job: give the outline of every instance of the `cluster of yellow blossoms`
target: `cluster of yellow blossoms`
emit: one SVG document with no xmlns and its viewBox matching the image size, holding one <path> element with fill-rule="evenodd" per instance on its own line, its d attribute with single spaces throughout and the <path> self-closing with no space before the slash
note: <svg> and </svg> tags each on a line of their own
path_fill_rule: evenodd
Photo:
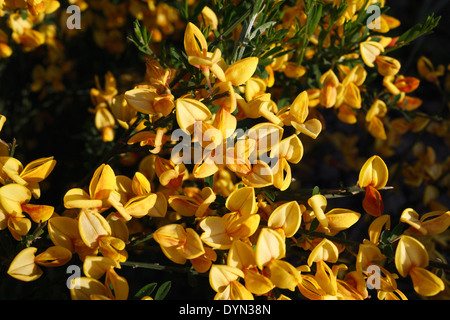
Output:
<svg viewBox="0 0 450 320">
<path fill-rule="evenodd" d="M 378 28 L 359 27 L 357 35 L 366 38 L 352 47 L 343 46 L 343 35 L 373 1 L 326 1 L 319 5 L 310 1 L 297 1 L 295 6 L 286 6 L 277 28 L 286 31 L 281 40 L 282 52 L 275 46 L 260 54 L 243 56 L 237 43 L 231 58 L 223 55 L 227 50 L 217 45 L 224 36 L 217 33 L 219 18 L 209 6 L 202 6 L 198 23 L 181 23 L 177 10 L 163 3 L 148 0 L 117 7 L 107 1 L 70 1 L 81 6 L 92 25 L 97 18 L 104 22 L 95 35 L 97 44 L 113 53 L 123 51 L 122 34 L 116 29 L 124 26 L 127 13 L 136 18 L 152 33 L 153 44 L 184 29 L 182 57 L 186 68 L 180 71 L 168 66 L 155 55 L 146 59 L 144 80 L 121 92 L 112 71 L 106 74 L 103 87 L 98 78 L 90 92 L 95 125 L 104 142 L 117 142 L 114 156 L 123 156 L 131 147 L 144 154 L 131 177 L 104 161 L 96 167 L 88 184 L 69 188 L 62 199 L 64 209 L 57 213 L 53 206 L 34 204 L 40 197 L 39 184 L 49 176 L 56 164 L 53 157 L 36 159 L 24 167 L 14 156 L 14 144 L 2 143 L 0 160 L 0 230 L 7 230 L 23 246 L 10 262 L 7 275 L 27 283 L 40 278 L 48 267 L 68 266 L 76 255 L 82 265 L 83 275 L 71 279 L 68 290 L 72 299 L 130 299 L 130 287 L 120 268 L 140 262 L 129 261 L 129 251 L 152 242 L 167 258 L 160 265 L 189 265 L 190 271 L 208 275 L 213 299 L 250 300 L 257 298 L 277 299 L 304 298 L 313 300 L 336 299 L 364 300 L 374 295 L 381 300 L 408 299 L 396 283 L 408 277 L 416 294 L 426 297 L 441 296 L 448 299 L 449 283 L 445 269 L 446 257 L 435 247 L 447 244 L 450 210 L 437 201 L 439 190 L 433 184 L 428 185 L 423 201 L 433 209 L 423 215 L 408 207 L 396 218 L 400 225 L 391 229 L 392 212 L 385 209 L 381 190 L 387 189 L 390 175 L 387 165 L 380 155 L 374 155 L 359 162 L 350 155 L 359 173 L 358 181 L 344 192 L 346 196 L 364 195 L 359 212 L 345 208 L 333 208 L 330 199 L 335 195 L 316 188 L 303 196 L 296 194 L 295 171 L 307 152 L 305 144 L 312 145 L 327 128 L 322 113 L 332 109 L 339 120 L 347 124 L 362 124 L 376 142 L 377 152 L 390 157 L 402 134 L 430 129 L 446 136 L 445 129 L 434 127 L 426 114 L 415 113 L 424 101 L 411 95 L 419 86 L 420 79 L 400 74 L 400 61 L 383 54 L 397 45 L 398 39 L 382 35 L 400 25 L 395 18 L 382 14 Z M 12 38 L 27 51 L 43 43 L 42 34 L 32 28 L 33 24 L 59 9 L 58 1 L 5 1 L 0 1 L 0 11 L 26 8 L 32 15 L 9 14 L 9 25 L 13 31 Z M 420 145 L 414 148 L 418 163 L 400 167 L 408 185 L 419 186 L 424 181 L 449 183 L 442 173 L 449 168 L 438 163 L 433 148 Z M 305 83 L 309 66 L 318 54 L 335 44 L 348 49 L 326 66 L 314 83 L 294 92 L 281 105 L 278 78 Z M 445 71 L 443 65 L 436 68 L 423 56 L 417 64 L 420 77 L 436 84 Z M 370 99 L 366 97 L 368 75 L 374 70 L 382 79 L 380 93 Z M 342 236 L 360 223 L 368 225 L 360 243 Z M 254 35 L 248 22 L 233 30 L 233 41 Z M 0 30 L 0 58 L 12 55 L 6 34 Z M 388 110 L 395 110 L 414 119 L 388 119 Z M 52 245 L 44 250 L 36 244 L 45 232 Z M 322 15 L 323 5 L 342 11 L 340 16 Z M 267 22 L 254 36 L 264 33 L 275 24 Z M 97 8 L 107 13 L 101 18 L 96 17 Z M 304 46 L 293 40 L 299 33 Z M 316 25 L 308 15 L 318 16 Z M 0 115 L 1 128 L 7 119 Z M 36 81 L 36 91 L 43 84 Z M 30 233 L 33 222 L 38 226 Z M 251 17 L 258 19 L 259 11 Z"/>
</svg>

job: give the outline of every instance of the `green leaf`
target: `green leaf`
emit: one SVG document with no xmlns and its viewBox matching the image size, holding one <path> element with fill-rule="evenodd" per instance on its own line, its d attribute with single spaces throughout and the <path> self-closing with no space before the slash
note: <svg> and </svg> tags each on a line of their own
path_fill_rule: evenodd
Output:
<svg viewBox="0 0 450 320">
<path fill-rule="evenodd" d="M 318 3 L 313 4 L 313 5 L 308 13 L 306 23 L 306 27 L 308 38 L 312 36 L 316 29 L 319 23 L 322 16 L 322 12 L 323 8 L 322 4 Z"/>
<path fill-rule="evenodd" d="M 275 193 L 269 190 L 264 190 L 264 193 L 269 200 L 273 202 L 275 201 L 276 197 Z"/>
<path fill-rule="evenodd" d="M 312 232 L 316 230 L 318 228 L 319 224 L 320 224 L 318 219 L 316 218 L 314 218 L 311 223 L 310 226 L 309 231 Z"/>
<path fill-rule="evenodd" d="M 312 196 L 319 194 L 320 194 L 320 190 L 318 186 L 315 186 L 312 191 Z"/>
<path fill-rule="evenodd" d="M 210 175 L 212 176 L 209 176 L 205 178 L 204 179 L 205 186 L 208 187 L 213 188 L 214 182 L 214 175 Z"/>
<path fill-rule="evenodd" d="M 149 283 L 143 287 L 134 295 L 134 299 L 138 299 L 139 300 L 146 296 L 150 296 L 156 287 L 157 285 L 157 283 Z"/>
<path fill-rule="evenodd" d="M 168 282 L 164 282 L 158 289 L 155 295 L 155 300 L 162 300 L 166 297 L 170 290 L 171 286 L 171 281 L 166 281 Z"/>
</svg>

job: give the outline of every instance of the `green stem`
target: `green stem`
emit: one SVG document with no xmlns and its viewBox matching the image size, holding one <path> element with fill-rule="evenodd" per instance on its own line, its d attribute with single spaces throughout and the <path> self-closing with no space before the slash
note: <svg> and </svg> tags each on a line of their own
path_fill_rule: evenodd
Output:
<svg viewBox="0 0 450 320">
<path fill-rule="evenodd" d="M 190 268 L 189 268 L 166 266 L 156 263 L 132 262 L 134 261 L 126 261 L 121 263 L 122 266 L 126 266 L 134 268 L 142 268 L 154 270 L 171 272 L 182 273 L 189 273 L 193 275 L 206 276 L 208 276 L 208 273 L 200 273 Z"/>
</svg>

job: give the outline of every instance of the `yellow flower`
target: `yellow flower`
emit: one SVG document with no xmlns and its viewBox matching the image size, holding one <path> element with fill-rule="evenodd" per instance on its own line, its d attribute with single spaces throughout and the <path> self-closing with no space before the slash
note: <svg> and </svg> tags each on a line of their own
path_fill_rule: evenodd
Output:
<svg viewBox="0 0 450 320">
<path fill-rule="evenodd" d="M 8 228 L 14 238 L 18 241 L 20 241 L 22 236 L 26 236 L 31 227 L 31 222 L 23 213 L 23 212 L 27 213 L 34 222 L 39 223 L 46 221 L 53 215 L 54 211 L 53 207 L 45 205 L 36 205 L 27 203 L 31 200 L 31 192 L 25 187 L 18 184 L 12 183 L 4 186 L 0 187 L 0 229 Z"/>
<path fill-rule="evenodd" d="M 339 80 L 335 73 L 330 69 L 320 77 L 319 82 L 324 85 L 320 90 L 320 104 L 327 108 L 331 108 L 336 104 L 337 94 L 337 88 L 339 85 Z"/>
<path fill-rule="evenodd" d="M 89 193 L 80 188 L 74 188 L 67 191 L 64 197 L 64 206 L 69 209 L 74 208 L 94 208 L 100 210 L 108 209 L 111 206 L 108 201 L 111 193 L 115 189 L 116 181 L 115 175 L 113 169 L 108 165 L 103 164 L 98 167 L 94 173 L 89 185 Z"/>
<path fill-rule="evenodd" d="M 380 216 L 382 213 L 384 208 L 382 199 L 378 189 L 385 187 L 388 180 L 389 173 L 386 165 L 380 157 L 375 155 L 370 158 L 365 162 L 360 171 L 358 183 L 361 188 L 365 189 L 366 193 L 363 202 L 363 206 L 367 213 L 376 216 Z"/>
<path fill-rule="evenodd" d="M 273 183 L 276 188 L 280 189 L 280 191 L 284 191 L 290 186 L 292 178 L 291 169 L 289 163 L 295 164 L 299 163 L 303 156 L 303 145 L 301 141 L 296 134 L 294 134 L 282 140 L 276 145 L 272 147 L 270 154 L 270 158 L 277 158 L 277 163 L 272 169 L 274 177 Z"/>
<path fill-rule="evenodd" d="M 334 243 L 327 239 L 323 239 L 311 252 L 308 259 L 308 266 L 312 266 L 312 263 L 322 261 L 327 261 L 333 263 L 337 262 L 338 257 L 339 253 L 338 249 Z"/>
<path fill-rule="evenodd" d="M 184 47 L 190 64 L 200 69 L 209 83 L 210 70 L 220 81 L 225 81 L 225 75 L 223 71 L 217 63 L 221 60 L 221 52 L 218 48 L 212 53 L 208 51 L 208 45 L 204 36 L 200 29 L 192 23 L 187 24 L 184 36 Z"/>
<path fill-rule="evenodd" d="M 48 227 L 47 227 L 50 238 L 54 245 L 66 248 L 68 250 L 73 253 L 77 253 L 81 261 L 84 261 L 85 257 L 92 255 L 97 255 L 98 248 L 91 249 L 85 244 L 81 238 L 78 226 L 78 221 L 73 218 L 61 216 L 55 216 L 48 220 Z"/>
<path fill-rule="evenodd" d="M 243 187 L 232 192 L 227 198 L 225 205 L 230 212 L 221 217 L 213 216 L 207 217 L 198 224 L 204 231 L 201 236 L 202 241 L 213 248 L 222 249 L 229 249 L 234 240 L 245 239 L 253 235 L 259 226 L 260 216 L 256 214 L 257 208 L 254 190 L 252 187 Z"/>
<path fill-rule="evenodd" d="M 439 77 L 445 74 L 445 68 L 443 65 L 439 65 L 436 70 L 432 63 L 429 59 L 423 56 L 421 57 L 420 57 L 417 63 L 417 68 L 420 75 L 422 77 L 431 82 L 437 82 Z"/>
<path fill-rule="evenodd" d="M 200 121 L 205 121 L 210 119 L 212 115 L 209 109 L 201 102 L 197 100 L 190 98 L 180 98 L 175 101 L 176 114 L 177 122 L 181 129 L 186 130 L 191 134 L 194 132 L 194 126 L 195 122 Z"/>
<path fill-rule="evenodd" d="M 8 37 L 6 33 L 2 30 L 0 30 L 0 58 L 7 58 L 12 55 L 12 49 L 8 44 Z"/>
<path fill-rule="evenodd" d="M 385 130 L 382 119 L 383 119 L 387 112 L 387 108 L 385 103 L 381 100 L 377 99 L 372 105 L 367 114 L 365 119 L 368 125 L 368 130 L 371 135 L 377 139 L 386 140 L 387 138 Z"/>
<path fill-rule="evenodd" d="M 260 270 L 264 270 L 268 277 L 275 286 L 281 289 L 287 289 L 294 291 L 296 287 L 301 281 L 300 271 L 293 267 L 289 262 L 281 260 L 286 254 L 286 249 L 285 238 L 278 233 L 277 231 L 270 228 L 262 228 L 257 240 L 255 250 L 255 256 L 257 265 Z"/>
<path fill-rule="evenodd" d="M 433 296 L 444 290 L 445 286 L 441 278 L 440 278 L 433 273 L 425 269 L 429 263 L 428 253 L 424 245 L 416 239 L 410 236 L 402 235 L 396 249 L 395 256 L 395 264 L 398 271 L 402 277 L 410 276 L 414 286 L 414 290 L 420 295 L 427 296 Z"/>
<path fill-rule="evenodd" d="M 129 144 L 133 144 L 138 142 L 141 147 L 148 145 L 154 147 L 148 151 L 154 154 L 158 154 L 162 149 L 165 143 L 171 139 L 165 135 L 168 129 L 159 127 L 155 129 L 156 133 L 148 131 L 142 131 L 138 132 L 129 139 L 127 143 Z"/>
<path fill-rule="evenodd" d="M 183 216 L 195 216 L 201 218 L 210 215 L 211 211 L 208 207 L 216 200 L 216 196 L 213 190 L 208 187 L 206 187 L 201 190 L 196 188 L 183 188 L 184 195 L 176 195 L 170 196 L 168 200 L 168 204 L 178 213 Z"/>
<path fill-rule="evenodd" d="M 360 243 L 357 256 L 356 265 L 356 272 L 363 273 L 367 268 L 367 267 L 373 264 L 379 265 L 383 261 L 384 261 L 386 257 L 375 244 L 365 239 L 361 245 Z"/>
<path fill-rule="evenodd" d="M 129 286 L 127 280 L 123 277 L 118 275 L 116 271 L 112 267 L 105 271 L 106 275 L 104 284 L 95 278 L 85 277 L 73 278 L 70 283 L 70 294 L 72 300 L 127 300 L 129 293 Z"/>
<path fill-rule="evenodd" d="M 303 91 L 295 98 L 292 104 L 281 109 L 276 115 L 282 120 L 285 125 L 292 125 L 297 131 L 302 133 L 314 139 L 318 136 L 322 129 L 322 124 L 318 119 L 314 118 L 307 120 L 309 112 L 309 97 L 307 91 Z"/>
<path fill-rule="evenodd" d="M 391 76 L 396 75 L 399 71 L 401 67 L 401 65 L 399 61 L 398 60 L 391 57 L 385 56 L 377 56 L 375 60 L 376 63 L 378 67 L 378 71 L 380 75 L 384 76 Z"/>
<path fill-rule="evenodd" d="M 214 298 L 216 300 L 253 300 L 254 298 L 250 291 L 249 291 L 237 280 L 244 277 L 243 272 L 238 268 L 226 265 L 212 265 L 209 274 L 209 281 L 212 289 L 217 292 Z"/>
<path fill-rule="evenodd" d="M 125 92 L 124 98 L 128 104 L 137 111 L 146 114 L 148 114 L 153 116 L 162 114 L 160 115 L 166 116 L 170 114 L 174 108 L 174 96 L 168 93 L 162 94 L 157 93 L 155 88 L 151 87 L 139 87 L 132 89 Z"/>
<path fill-rule="evenodd" d="M 178 190 L 181 186 L 183 181 L 187 176 L 188 173 L 186 168 L 183 163 L 175 164 L 170 160 L 165 159 L 158 156 L 157 155 L 155 163 L 155 171 L 161 185 L 167 188 Z"/>
<path fill-rule="evenodd" d="M 106 219 L 100 213 L 89 210 L 81 210 L 78 216 L 78 225 L 80 236 L 86 246 L 92 249 L 98 248 L 102 254 L 102 255 L 121 262 L 126 261 L 128 255 L 125 249 L 125 242 L 119 238 L 113 237 L 111 227 Z"/>
<path fill-rule="evenodd" d="M 164 254 L 172 261 L 179 264 L 184 264 L 187 259 L 195 259 L 205 254 L 205 250 L 199 235 L 198 235 L 196 231 L 190 228 L 185 229 L 179 224 L 171 224 L 158 228 L 153 234 L 153 239 L 159 243 Z"/>
<path fill-rule="evenodd" d="M 11 180 L 28 188 L 31 192 L 33 197 L 36 199 L 40 198 L 41 193 L 39 183 L 46 179 L 53 170 L 56 164 L 56 160 L 52 157 L 40 158 L 33 161 L 28 164 L 24 168 L 20 161 L 11 157 L 0 157 L 0 181 L 2 184 L 6 184 L 7 180 Z"/>
<path fill-rule="evenodd" d="M 427 213 L 423 215 L 419 218 L 419 214 L 415 210 L 411 208 L 407 208 L 401 213 L 400 221 L 409 224 L 410 228 L 405 231 L 406 233 L 414 235 L 435 235 L 440 234 L 447 230 L 450 225 L 450 211 L 432 211 Z"/>
<path fill-rule="evenodd" d="M 27 0 L 27 5 L 28 9 L 33 16 L 36 16 L 41 13 L 50 14 L 57 10 L 61 4 L 57 1 L 51 0 Z"/>
<path fill-rule="evenodd" d="M 301 209 L 297 202 L 298 201 L 292 201 L 280 205 L 272 212 L 268 220 L 268 227 L 278 231 L 285 237 L 293 237 L 300 227 L 302 214 Z"/>
<path fill-rule="evenodd" d="M 371 41 L 366 41 L 359 44 L 360 48 L 360 53 L 361 57 L 366 65 L 369 67 L 374 67 L 374 63 L 376 59 L 380 54 L 380 53 L 384 52 L 384 47 L 379 42 Z"/>
<path fill-rule="evenodd" d="M 236 239 L 233 243 L 229 251 L 227 261 L 227 265 L 241 269 L 244 274 L 245 287 L 254 294 L 260 295 L 265 294 L 274 288 L 273 283 L 257 269 L 255 254 L 254 249 L 247 243 Z"/>
<path fill-rule="evenodd" d="M 329 230 L 328 225 L 328 221 L 325 215 L 325 210 L 327 205 L 327 201 L 325 197 L 324 196 L 320 194 L 316 194 L 309 198 L 308 201 L 309 206 L 313 209 L 314 214 L 317 219 L 322 227 L 326 230 Z"/>
<path fill-rule="evenodd" d="M 15 256 L 8 269 L 7 273 L 12 277 L 19 280 L 27 282 L 36 280 L 42 276 L 43 272 L 39 265 L 48 267 L 65 265 L 72 257 L 72 253 L 63 247 L 57 246 L 53 246 L 48 248 L 43 252 L 37 255 L 35 255 L 38 249 L 34 247 L 29 247 L 24 249 Z"/>
</svg>

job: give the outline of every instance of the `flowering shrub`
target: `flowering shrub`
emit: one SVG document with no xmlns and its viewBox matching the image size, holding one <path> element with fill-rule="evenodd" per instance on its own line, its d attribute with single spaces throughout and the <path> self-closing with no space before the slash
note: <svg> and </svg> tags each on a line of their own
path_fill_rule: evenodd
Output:
<svg viewBox="0 0 450 320">
<path fill-rule="evenodd" d="M 402 62 L 394 53 L 435 29 L 440 21 L 432 15 L 404 32 L 397 32 L 401 22 L 390 14 L 386 1 L 275 1 L 141 1 L 75 0 L 65 3 L 48 0 L 0 0 L 0 73 L 18 80 L 2 81 L 0 165 L 0 246 L 2 295 L 7 285 L 33 289 L 27 298 L 42 297 L 81 299 L 162 299 L 168 295 L 193 299 L 374 299 L 449 298 L 448 249 L 450 214 L 447 201 L 450 179 L 448 112 L 449 70 L 422 55 L 416 63 L 417 74 L 403 73 Z M 435 111 L 417 93 L 424 84 L 442 97 Z M 193 293 L 187 298 L 179 281 L 187 282 Z M 417 196 L 400 209 L 401 197 Z M 52 121 L 59 123 L 57 131 L 45 133 Z M 71 149 L 71 154 L 56 151 L 57 144 Z M 30 106 L 30 100 L 43 108 Z"/>
</svg>

